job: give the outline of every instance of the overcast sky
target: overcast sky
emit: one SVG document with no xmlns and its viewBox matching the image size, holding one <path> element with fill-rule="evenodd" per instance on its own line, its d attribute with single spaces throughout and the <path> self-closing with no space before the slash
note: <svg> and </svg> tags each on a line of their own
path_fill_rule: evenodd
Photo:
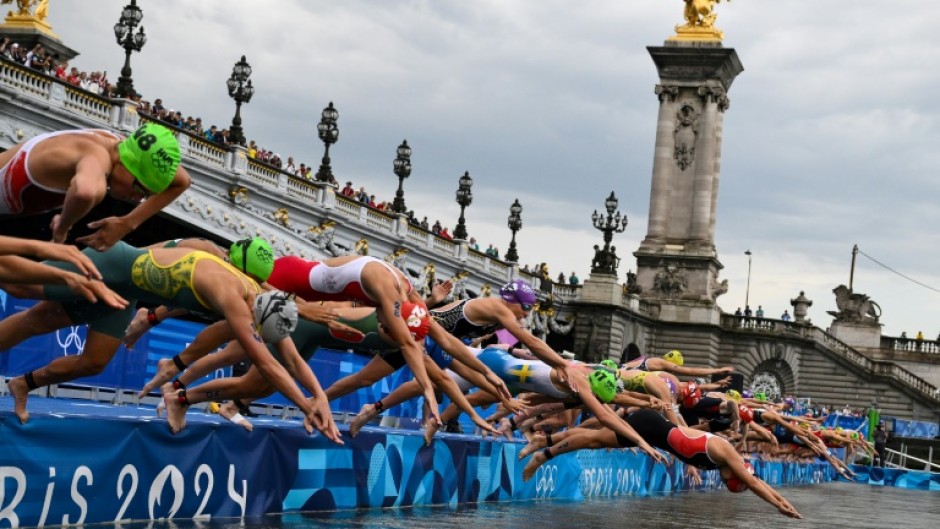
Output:
<svg viewBox="0 0 940 529">
<path fill-rule="evenodd" d="M 466 214 L 470 234 L 505 253 L 511 236 L 506 224 L 510 203 L 519 197 L 524 225 L 517 238 L 522 263 L 549 262 L 551 273 L 588 275 L 594 246 L 603 236 L 591 226 L 591 214 L 613 190 L 631 223 L 614 241 L 622 258 L 621 277 L 636 264 L 632 254 L 646 234 L 658 99 L 652 92 L 659 79 L 645 46 L 660 46 L 682 20 L 682 0 L 480 0 L 476 1 L 140 0 L 148 42 L 132 59 L 135 86 L 149 100 L 159 97 L 170 107 L 224 127 L 230 123 L 235 108 L 224 87 L 233 65 L 244 53 L 253 68 L 254 99 L 241 110 L 247 137 L 285 156 L 317 166 L 323 151 L 315 129 L 322 108 L 332 100 L 339 112 L 340 141 L 330 150 L 336 177 L 366 188 L 381 200 L 392 200 L 398 182 L 391 169 L 397 145 L 406 138 L 413 149 L 413 174 L 405 184 L 407 207 L 453 227 L 460 212 L 453 195 L 464 170 L 474 178 L 473 201 Z M 826 311 L 836 309 L 832 288 L 849 282 L 852 245 L 923 287 L 860 255 L 855 269 L 855 291 L 868 294 L 883 307 L 884 334 L 922 331 L 932 340 L 940 333 L 939 209 L 940 132 L 938 126 L 940 72 L 939 3 L 920 1 L 744 0 L 718 4 L 716 26 L 725 31 L 724 46 L 736 49 L 745 69 L 729 90 L 731 104 L 724 121 L 716 244 L 731 289 L 718 302 L 729 313 L 744 304 L 748 274 L 747 248 L 753 252 L 749 300 L 776 318 L 803 289 L 814 302 L 809 317 L 823 329 L 832 322 Z M 72 64 L 86 70 L 106 70 L 115 81 L 124 59 L 111 31 L 125 0 L 53 0 L 48 21 L 67 44 L 82 53 Z"/>
</svg>

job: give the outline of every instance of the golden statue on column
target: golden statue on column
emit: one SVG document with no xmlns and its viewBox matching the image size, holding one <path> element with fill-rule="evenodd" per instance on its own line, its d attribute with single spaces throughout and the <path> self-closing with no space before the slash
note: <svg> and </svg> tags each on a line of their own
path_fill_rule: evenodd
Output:
<svg viewBox="0 0 940 529">
<path fill-rule="evenodd" d="M 0 5 L 8 5 L 15 4 L 17 9 L 9 11 L 2 25 L 2 28 L 37 29 L 54 36 L 51 26 L 47 22 L 49 5 L 49 0 L 0 0 Z"/>
<path fill-rule="evenodd" d="M 714 23 L 718 15 L 714 12 L 715 6 L 722 0 L 685 0 L 684 17 L 687 23 L 675 27 L 676 34 L 667 40 L 674 41 L 704 41 L 721 42 L 725 36 L 722 31 L 714 27 Z"/>
</svg>

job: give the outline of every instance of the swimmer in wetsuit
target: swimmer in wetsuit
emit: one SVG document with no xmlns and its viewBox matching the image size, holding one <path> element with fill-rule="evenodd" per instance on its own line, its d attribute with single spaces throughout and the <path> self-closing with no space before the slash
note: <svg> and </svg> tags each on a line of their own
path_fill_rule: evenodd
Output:
<svg viewBox="0 0 940 529">
<path fill-rule="evenodd" d="M 753 475 L 753 471 L 728 441 L 718 436 L 672 423 L 654 410 L 640 410 L 626 416 L 626 422 L 651 445 L 668 452 L 688 465 L 703 469 L 717 469 L 729 490 L 735 492 L 750 490 L 759 497 L 777 508 L 780 513 L 793 518 L 802 518 L 799 512 L 780 494 L 758 477 Z M 552 445 L 546 447 L 546 436 L 536 436 L 520 454 L 520 458 L 533 453 L 523 472 L 523 479 L 528 481 L 542 464 L 559 455 L 580 449 L 614 448 L 633 447 L 632 441 L 606 428 L 594 429 L 580 427 L 553 434 Z"/>
<path fill-rule="evenodd" d="M 472 339 L 489 334 L 500 328 L 507 330 L 530 350 L 535 356 L 556 369 L 561 380 L 567 381 L 567 362 L 544 342 L 519 325 L 518 320 L 530 311 L 537 301 L 537 297 L 531 286 L 520 278 L 501 286 L 498 297 L 476 298 L 469 300 L 459 300 L 430 311 L 434 319 L 430 333 L 431 339 L 441 345 L 453 340 Z M 363 387 L 367 387 L 401 367 L 400 359 L 390 356 L 373 358 L 365 368 L 334 383 L 326 392 L 332 398 L 344 395 Z M 351 429 L 360 427 L 378 415 L 382 410 L 415 397 L 414 388 L 403 385 L 378 402 L 364 405 L 353 422 Z M 505 397 L 509 397 L 502 380 L 495 381 L 488 377 L 489 382 Z M 465 355 L 458 360 L 470 366 Z M 446 350 L 459 347 L 455 344 Z"/>
<path fill-rule="evenodd" d="M 28 338 L 77 324 L 88 323 L 90 329 L 82 354 L 56 358 L 46 366 L 10 380 L 8 384 L 14 399 L 14 411 L 24 424 L 29 416 L 26 407 L 29 390 L 100 373 L 112 359 L 120 344 L 137 300 L 158 304 L 166 303 L 193 311 L 221 314 L 225 319 L 228 334 L 243 346 L 262 374 L 304 412 L 308 429 L 315 427 L 331 439 L 338 440 L 339 436 L 325 398 L 306 399 L 287 372 L 268 354 L 257 331 L 251 304 L 261 290 L 257 283 L 230 265 L 207 253 L 181 248 L 143 250 L 120 242 L 103 253 L 88 249 L 84 251 L 102 273 L 107 285 L 131 302 L 127 309 L 117 310 L 80 300 L 64 287 L 34 285 L 19 287 L 12 294 L 21 298 L 46 299 L 30 308 L 0 321 L 0 350 L 6 350 Z M 255 258 L 273 260 L 273 252 L 256 252 Z M 70 269 L 71 264 L 48 261 L 50 265 Z"/>
<path fill-rule="evenodd" d="M 334 331 L 324 325 L 301 319 L 291 336 L 298 350 L 301 361 L 307 362 L 320 346 L 342 350 L 353 349 L 374 354 L 387 354 L 398 350 L 398 346 L 384 331 L 377 318 L 375 309 L 368 307 L 336 309 L 340 316 L 339 321 L 360 332 L 354 335 Z M 164 387 L 165 394 L 173 389 L 185 388 L 186 399 L 179 399 L 180 404 L 188 405 L 212 399 L 232 399 L 239 408 L 244 407 L 244 401 L 264 397 L 274 392 L 275 388 L 265 380 L 252 368 L 243 376 L 213 380 L 194 388 L 186 388 L 188 384 L 223 366 L 229 365 L 244 358 L 244 353 L 238 342 L 231 342 L 219 353 L 203 357 L 194 363 L 172 384 Z M 444 378 L 442 373 L 428 369 L 436 385 L 442 388 L 449 397 L 471 415 L 475 423 L 482 428 L 495 433 L 494 429 L 475 412 L 454 382 Z M 402 307 L 402 315 L 416 340 L 424 339 L 429 326 L 427 311 L 423 306 L 405 302 Z M 288 359 L 270 346 L 271 354 L 280 362 L 284 363 L 289 372 L 294 372 L 296 367 L 287 363 Z M 178 406 L 171 407 L 168 400 L 168 415 L 183 413 Z M 233 420 L 249 429 L 251 424 L 243 420 Z M 228 417 L 234 417 L 236 411 L 228 409 L 226 413 Z M 200 344 L 197 346 L 215 348 L 218 344 Z M 427 361 L 438 361 L 430 356 Z M 180 356 L 186 358 L 186 350 Z"/>
<path fill-rule="evenodd" d="M 190 176 L 180 164 L 180 152 L 177 140 L 168 128 L 152 123 L 145 123 L 126 139 L 107 130 L 64 130 L 39 135 L 0 153 L 0 217 L 36 214 L 61 208 L 61 212 L 52 221 L 52 241 L 61 243 L 65 241 L 72 226 L 108 195 L 122 200 L 140 203 L 124 217 L 110 217 L 92 222 L 88 225 L 97 232 L 76 240 L 98 250 L 106 250 L 143 222 L 163 209 L 184 192 L 190 186 Z"/>
</svg>

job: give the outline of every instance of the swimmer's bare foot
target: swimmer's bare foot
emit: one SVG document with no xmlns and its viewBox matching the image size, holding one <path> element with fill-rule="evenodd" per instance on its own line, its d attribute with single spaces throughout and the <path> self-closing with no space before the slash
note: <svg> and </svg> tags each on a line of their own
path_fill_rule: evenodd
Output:
<svg viewBox="0 0 940 529">
<path fill-rule="evenodd" d="M 139 399 L 147 396 L 150 392 L 167 383 L 180 372 L 174 363 L 171 358 L 160 358 L 157 363 L 157 372 L 151 380 L 146 383 L 138 395 Z"/>
<path fill-rule="evenodd" d="M 425 425 L 424 435 L 424 439 L 426 446 L 430 446 L 433 442 L 434 437 L 441 426 L 433 421 L 428 421 Z"/>
<path fill-rule="evenodd" d="M 134 318 L 125 331 L 125 335 L 122 342 L 128 350 L 132 350 L 137 342 L 152 326 L 148 320 L 148 315 L 149 309 L 145 308 L 140 308 L 136 313 Z"/>
<path fill-rule="evenodd" d="M 186 425 L 185 417 L 186 413 L 186 407 L 179 401 L 179 391 L 164 392 L 164 400 L 166 408 L 167 419 L 171 432 L 175 434 L 180 432 Z"/>
<path fill-rule="evenodd" d="M 253 424 L 242 415 L 241 415 L 237 406 L 231 400 L 220 405 L 218 410 L 218 414 L 230 421 L 243 427 L 249 431 L 253 431 Z"/>
<path fill-rule="evenodd" d="M 351 420 L 349 428 L 349 433 L 351 437 L 357 436 L 361 429 L 371 421 L 375 417 L 379 414 L 379 412 L 375 405 L 367 403 L 363 405 L 358 414 Z"/>
<path fill-rule="evenodd" d="M 543 448 L 547 445 L 546 441 L 546 437 L 543 435 L 535 435 L 520 451 L 518 455 L 518 459 L 522 459 L 539 449 Z"/>
<path fill-rule="evenodd" d="M 163 417 L 164 414 L 166 409 L 165 400 L 160 400 L 156 408 L 156 413 L 157 417 Z"/>
<path fill-rule="evenodd" d="M 544 450 L 540 450 L 535 452 L 530 460 L 523 469 L 522 477 L 523 481 L 527 481 L 533 477 L 538 468 L 548 460 Z"/>
<path fill-rule="evenodd" d="M 14 412 L 22 424 L 28 423 L 29 418 L 29 414 L 26 407 L 29 392 L 29 388 L 23 376 L 21 376 L 9 380 L 7 384 L 11 394 L 14 398 Z"/>
</svg>

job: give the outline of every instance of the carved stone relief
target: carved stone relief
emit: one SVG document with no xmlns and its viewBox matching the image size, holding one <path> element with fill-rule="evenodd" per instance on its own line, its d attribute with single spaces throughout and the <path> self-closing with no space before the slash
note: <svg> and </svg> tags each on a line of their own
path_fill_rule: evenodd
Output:
<svg viewBox="0 0 940 529">
<path fill-rule="evenodd" d="M 694 163 L 695 145 L 698 132 L 698 113 L 692 104 L 687 102 L 682 104 L 677 114 L 676 126 L 674 132 L 675 147 L 674 150 L 674 158 L 680 170 L 685 170 Z"/>
</svg>

